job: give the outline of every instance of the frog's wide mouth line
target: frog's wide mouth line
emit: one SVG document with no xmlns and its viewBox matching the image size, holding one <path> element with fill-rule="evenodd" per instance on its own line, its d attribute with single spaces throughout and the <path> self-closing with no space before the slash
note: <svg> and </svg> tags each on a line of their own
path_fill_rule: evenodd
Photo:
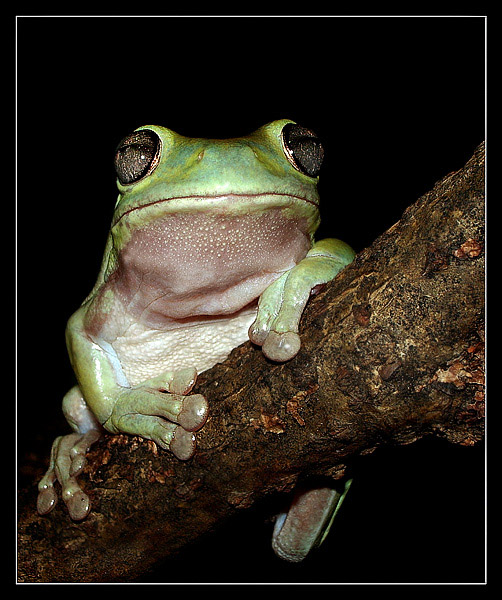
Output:
<svg viewBox="0 0 502 600">
<path fill-rule="evenodd" d="M 262 192 L 260 193 L 233 193 L 213 195 L 195 195 L 177 196 L 166 198 L 162 198 L 137 206 L 132 207 L 118 215 L 112 224 L 112 227 L 116 226 L 121 220 L 121 219 L 134 212 L 140 210 L 159 204 L 179 200 L 188 200 L 203 201 L 207 200 L 228 201 L 237 201 L 240 199 L 256 199 L 268 197 L 275 197 L 290 198 L 293 200 L 301 201 L 312 205 L 317 208 L 318 204 L 314 201 L 303 196 L 278 192 Z"/>
</svg>

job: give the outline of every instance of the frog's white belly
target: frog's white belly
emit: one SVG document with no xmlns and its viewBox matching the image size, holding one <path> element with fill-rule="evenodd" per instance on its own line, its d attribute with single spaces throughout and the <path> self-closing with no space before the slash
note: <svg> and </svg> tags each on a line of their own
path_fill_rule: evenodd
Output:
<svg viewBox="0 0 502 600">
<path fill-rule="evenodd" d="M 225 360 L 232 350 L 248 340 L 248 330 L 256 315 L 256 306 L 233 317 L 195 323 L 170 330 L 158 330 L 148 329 L 139 323 L 132 324 L 128 329 L 126 334 L 116 338 L 112 345 L 116 355 L 114 360 L 119 362 L 122 371 L 129 385 L 135 385 L 167 371 L 174 371 L 187 367 L 194 367 L 200 373 Z"/>
</svg>

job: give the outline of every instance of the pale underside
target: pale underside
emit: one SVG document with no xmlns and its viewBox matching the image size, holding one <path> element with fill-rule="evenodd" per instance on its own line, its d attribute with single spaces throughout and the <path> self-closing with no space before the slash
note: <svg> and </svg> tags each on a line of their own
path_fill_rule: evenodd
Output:
<svg viewBox="0 0 502 600">
<path fill-rule="evenodd" d="M 128 383 L 133 386 L 167 371 L 175 371 L 188 367 L 194 367 L 200 373 L 225 360 L 233 349 L 248 340 L 248 330 L 256 315 L 256 307 L 241 312 L 235 316 L 194 323 L 189 326 L 166 331 L 149 329 L 138 323 L 131 326 L 127 336 L 119 336 L 112 344 Z"/>
</svg>

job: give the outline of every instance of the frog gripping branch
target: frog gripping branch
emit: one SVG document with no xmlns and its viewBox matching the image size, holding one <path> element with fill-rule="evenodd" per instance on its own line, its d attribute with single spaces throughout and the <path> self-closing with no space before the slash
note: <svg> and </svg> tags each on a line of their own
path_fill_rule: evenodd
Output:
<svg viewBox="0 0 502 600">
<path fill-rule="evenodd" d="M 300 351 L 299 321 L 313 289 L 332 280 L 355 257 L 351 247 L 336 239 L 313 240 L 319 221 L 319 199 L 316 186 L 324 152 L 318 137 L 311 131 L 289 120 L 272 122 L 247 137 L 227 140 L 190 139 L 158 126 L 141 127 L 120 142 L 115 158 L 119 195 L 99 278 L 92 292 L 68 323 L 67 346 L 78 383 L 64 398 L 63 411 L 74 432 L 56 439 L 53 445 L 49 468 L 39 485 L 38 512 L 43 515 L 53 510 L 58 498 L 54 485 L 58 481 L 71 518 L 77 522 L 87 517 L 92 505 L 76 479 L 85 466 L 88 449 L 100 438 L 103 430 L 142 436 L 183 460 L 191 459 L 196 449 L 195 433 L 204 426 L 210 409 L 203 395 L 190 393 L 199 374 L 225 360 L 232 350 L 250 338 L 272 362 L 290 361 Z M 324 524 L 343 496 L 328 490 L 302 527 L 289 525 L 299 519 L 296 509 L 276 529 L 274 547 L 283 559 L 301 561 L 316 543 Z M 305 495 L 303 503 L 309 505 L 311 495 Z"/>
<path fill-rule="evenodd" d="M 40 484 L 39 517 L 33 509 L 33 490 L 20 491 L 18 567 L 20 582 L 130 581 L 244 509 L 271 495 L 294 493 L 291 509 L 276 520 L 273 546 L 277 554 L 294 561 L 321 542 L 348 489 L 347 470 L 352 458 L 386 445 L 408 444 L 426 436 L 437 436 L 467 447 L 481 441 L 484 429 L 484 144 L 460 171 L 448 174 L 404 213 L 402 219 L 355 257 L 342 242 L 312 241 L 319 217 L 314 172 L 323 156 L 315 136 L 281 120 L 239 140 L 189 140 L 160 127 L 143 127 L 119 146 L 117 171 L 120 194 L 97 285 L 68 324 L 68 345 L 78 384 L 65 397 L 62 408 L 74 432 L 54 441 L 49 471 Z M 57 499 L 56 480 L 60 481 L 69 510 L 52 510 Z M 338 272 L 337 276 L 307 302 L 311 290 Z M 230 156 L 240 174 L 237 178 L 229 162 Z M 176 322 L 192 326 L 165 328 Z M 105 428 L 118 435 L 102 435 Z"/>
</svg>

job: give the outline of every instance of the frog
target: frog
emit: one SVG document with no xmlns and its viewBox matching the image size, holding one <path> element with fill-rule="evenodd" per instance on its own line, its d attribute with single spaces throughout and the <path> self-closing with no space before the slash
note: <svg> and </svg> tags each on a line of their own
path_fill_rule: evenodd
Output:
<svg viewBox="0 0 502 600">
<path fill-rule="evenodd" d="M 224 361 L 233 349 L 250 340 L 273 364 L 292 360 L 300 349 L 299 322 L 310 296 L 330 281 L 355 258 L 353 249 L 337 238 L 314 239 L 320 222 L 318 179 L 325 152 L 319 137 L 311 130 L 287 118 L 268 123 L 247 136 L 225 139 L 191 138 L 159 125 L 140 126 L 118 143 L 114 159 L 118 195 L 97 281 L 84 302 L 68 320 L 65 341 L 77 383 L 65 394 L 61 407 L 72 432 L 54 439 L 47 471 L 39 483 L 37 505 L 40 516 L 51 512 L 58 501 L 57 485 L 73 522 L 85 519 L 91 510 L 90 500 L 78 481 L 91 446 L 106 433 L 139 436 L 174 454 L 181 461 L 189 461 L 196 451 L 196 435 L 208 419 L 209 407 L 204 395 L 192 392 L 199 374 Z M 305 530 L 297 526 L 294 509 L 277 519 L 273 545 L 278 556 L 293 561 L 301 560 L 319 540 L 320 534 L 343 495 L 329 490 L 313 503 L 325 507 Z"/>
</svg>

